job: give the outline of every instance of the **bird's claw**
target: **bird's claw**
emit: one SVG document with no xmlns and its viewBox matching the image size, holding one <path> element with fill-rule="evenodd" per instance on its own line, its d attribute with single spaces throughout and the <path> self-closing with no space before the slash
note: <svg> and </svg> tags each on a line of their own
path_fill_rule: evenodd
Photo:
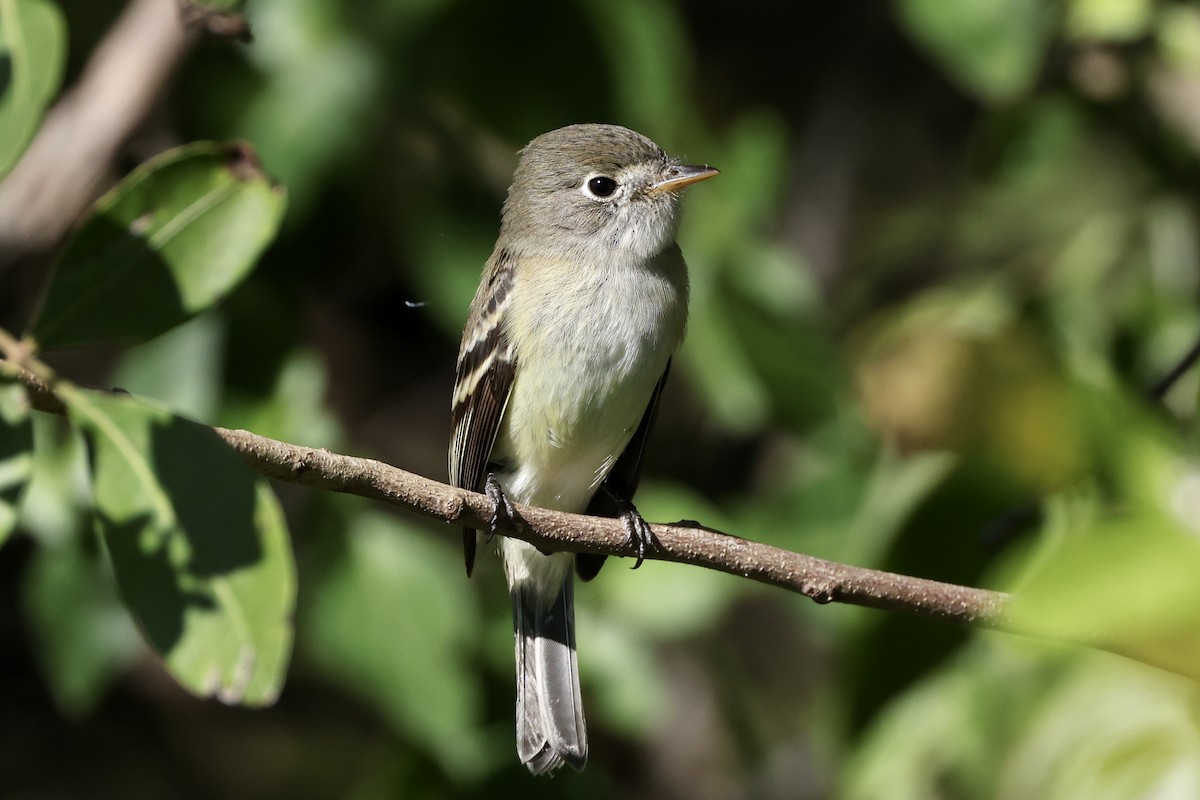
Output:
<svg viewBox="0 0 1200 800">
<path fill-rule="evenodd" d="M 647 550 L 656 546 L 650 527 L 635 508 L 630 505 L 627 510 L 623 511 L 620 517 L 625 527 L 629 544 L 633 546 L 637 554 L 637 559 L 632 569 L 637 569 L 642 565 Z"/>
<path fill-rule="evenodd" d="M 504 529 L 510 529 L 515 526 L 516 511 L 514 507 L 504 492 L 498 481 L 493 473 L 489 473 L 485 485 L 485 493 L 492 504 L 492 511 L 487 541 L 489 542 Z"/>
<path fill-rule="evenodd" d="M 656 545 L 651 528 L 631 502 L 605 486 L 608 495 L 618 507 L 618 517 L 624 525 L 627 537 L 627 544 L 634 548 L 636 555 L 636 561 L 632 569 L 637 569 L 642 565 L 647 551 L 653 549 Z"/>
</svg>

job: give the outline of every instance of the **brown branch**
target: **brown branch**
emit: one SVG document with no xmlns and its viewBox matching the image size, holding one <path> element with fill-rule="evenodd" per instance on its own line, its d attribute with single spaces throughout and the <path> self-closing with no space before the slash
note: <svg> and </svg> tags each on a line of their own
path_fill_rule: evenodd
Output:
<svg viewBox="0 0 1200 800">
<path fill-rule="evenodd" d="M 912 613 L 941 620 L 1006 628 L 1004 609 L 1008 599 L 1005 594 L 838 564 L 690 524 L 655 524 L 651 526 L 657 545 L 645 558 L 702 566 L 797 592 L 820 603 L 839 602 Z M 443 522 L 485 529 L 492 509 L 487 496 L 459 489 L 376 461 L 287 444 L 245 431 L 214 428 L 218 435 L 240 453 L 253 471 L 279 480 L 386 501 Z M 516 505 L 521 529 L 510 534 L 548 550 L 565 550 L 623 556 L 635 556 L 621 521 Z"/>
<path fill-rule="evenodd" d="M 1007 610 L 1012 599 L 1006 594 L 840 564 L 745 539 L 692 524 L 651 524 L 657 546 L 645 558 L 701 566 L 797 592 L 820 603 L 837 602 L 908 613 L 938 620 L 1017 632 Z M 285 443 L 242 430 L 218 428 L 213 431 L 239 453 L 252 470 L 264 476 L 323 490 L 342 492 L 386 502 L 456 526 L 486 528 L 492 506 L 486 496 L 457 488 L 379 462 Z M 519 529 L 506 533 L 548 550 L 565 550 L 623 556 L 634 556 L 621 521 L 517 505 Z M 44 381 L 9 362 L 0 361 L 0 367 L 18 374 L 29 390 L 32 405 L 40 410 L 63 415 L 65 408 Z"/>
</svg>

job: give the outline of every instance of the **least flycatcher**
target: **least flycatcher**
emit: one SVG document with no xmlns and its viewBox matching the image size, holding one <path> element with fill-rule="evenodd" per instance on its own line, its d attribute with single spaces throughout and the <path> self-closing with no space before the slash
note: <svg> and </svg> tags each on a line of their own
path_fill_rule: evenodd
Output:
<svg viewBox="0 0 1200 800">
<path fill-rule="evenodd" d="M 638 479 L 643 450 L 672 354 L 684 336 L 689 286 L 685 262 L 676 241 L 680 189 L 718 174 L 712 167 L 683 165 L 643 135 L 616 125 L 585 124 L 565 127 L 535 138 L 524 148 L 503 208 L 500 234 L 473 301 L 461 342 L 453 401 L 449 472 L 454 485 L 487 493 L 493 502 L 492 534 L 512 515 L 511 501 L 558 510 L 619 515 L 640 557 L 651 542 L 648 526 L 630 503 Z M 580 771 L 587 761 L 587 735 L 580 697 L 574 633 L 572 563 L 585 581 L 597 574 L 604 557 L 566 553 L 545 554 L 524 541 L 500 537 L 499 542 L 512 604 L 517 670 L 517 752 L 533 774 L 552 772 L 566 763 Z M 477 533 L 467 529 L 463 538 L 468 576 L 473 568 Z"/>
</svg>

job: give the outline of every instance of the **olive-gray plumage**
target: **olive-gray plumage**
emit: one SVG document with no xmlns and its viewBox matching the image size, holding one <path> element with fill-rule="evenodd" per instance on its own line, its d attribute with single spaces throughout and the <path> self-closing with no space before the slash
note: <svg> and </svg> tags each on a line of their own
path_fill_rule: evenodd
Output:
<svg viewBox="0 0 1200 800">
<path fill-rule="evenodd" d="M 685 328 L 688 290 L 686 267 L 674 240 L 678 221 L 678 189 L 716 174 L 710 167 L 683 166 L 646 137 L 617 125 L 573 125 L 537 137 L 524 148 L 503 210 L 500 234 L 473 302 L 461 343 L 454 396 L 450 475 L 456 486 L 490 492 L 500 516 L 507 500 L 582 513 L 603 485 L 635 541 L 644 541 L 649 529 L 628 503 L 636 484 L 642 449 L 661 381 Z M 517 747 L 520 758 L 534 773 L 551 772 L 565 763 L 582 770 L 588 754 L 576 659 L 571 568 L 576 559 L 571 553 L 544 554 L 525 542 L 501 537 L 500 548 L 512 600 L 517 668 Z M 476 536 L 470 531 L 464 538 L 468 572 L 473 562 Z M 592 575 L 601 561 L 580 557 L 581 574 Z"/>
</svg>

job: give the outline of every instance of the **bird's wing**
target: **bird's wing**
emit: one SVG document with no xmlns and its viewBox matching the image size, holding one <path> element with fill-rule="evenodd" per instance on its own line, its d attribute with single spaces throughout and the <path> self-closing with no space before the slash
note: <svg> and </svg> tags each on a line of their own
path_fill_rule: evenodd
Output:
<svg viewBox="0 0 1200 800">
<path fill-rule="evenodd" d="M 670 359 L 652 394 L 638 428 L 606 478 L 604 483 L 613 493 L 627 501 L 631 501 L 639 483 L 646 445 L 657 414 L 660 397 L 670 371 Z M 576 570 L 582 580 L 586 581 L 596 577 L 607 556 L 594 554 L 578 554 L 576 558 Z M 597 491 L 589 505 L 586 513 L 597 516 L 616 516 L 619 510 L 607 492 Z"/>
<path fill-rule="evenodd" d="M 452 485 L 478 492 L 485 481 L 489 456 L 497 437 L 516 371 L 515 353 L 505 329 L 505 310 L 513 289 L 513 263 L 504 251 L 499 251 L 489 264 L 472 304 L 457 360 L 456 378 L 452 407 L 452 435 L 449 453 L 449 476 Z M 463 529 L 464 555 L 467 574 L 472 572 L 476 546 L 475 530 Z"/>
</svg>

